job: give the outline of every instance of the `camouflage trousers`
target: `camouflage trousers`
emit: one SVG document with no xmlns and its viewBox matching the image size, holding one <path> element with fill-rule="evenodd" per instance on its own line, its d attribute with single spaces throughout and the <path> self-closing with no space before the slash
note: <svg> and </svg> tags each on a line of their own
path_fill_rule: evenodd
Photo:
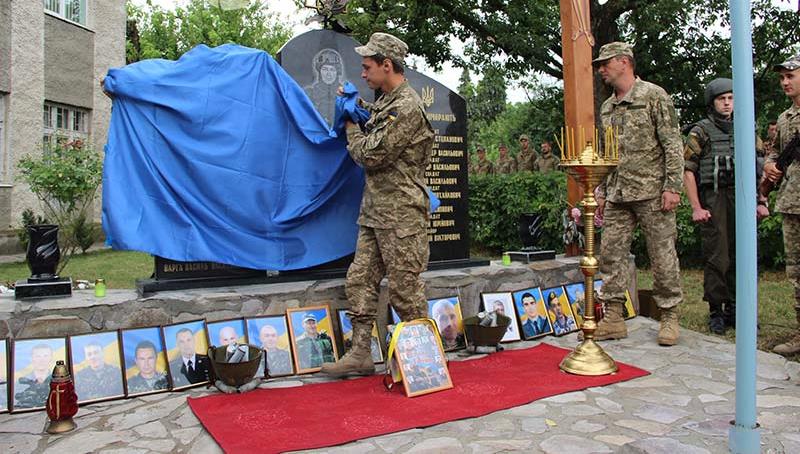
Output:
<svg viewBox="0 0 800 454">
<path fill-rule="evenodd" d="M 426 268 L 429 256 L 429 247 L 426 229 L 378 229 L 361 226 L 359 232 L 354 260 L 348 269 L 345 288 L 350 305 L 349 313 L 354 325 L 361 324 L 371 327 L 376 318 L 381 279 L 388 276 L 388 291 L 389 301 L 403 321 L 427 317 L 427 306 L 425 296 L 425 284 L 420 275 Z"/>
<path fill-rule="evenodd" d="M 793 286 L 795 295 L 795 306 L 798 323 L 800 323 L 800 215 L 783 213 L 783 232 L 786 263 L 786 272 L 787 278 Z"/>
<path fill-rule="evenodd" d="M 704 300 L 714 305 L 732 302 L 736 301 L 735 264 L 735 192 L 733 187 L 721 188 L 715 193 L 712 187 L 704 188 L 700 190 L 700 199 L 702 207 L 711 213 L 711 220 L 698 225 L 702 240 L 702 251 L 704 259 Z"/>
<path fill-rule="evenodd" d="M 639 224 L 645 236 L 648 254 L 654 276 L 653 298 L 659 308 L 665 309 L 677 306 L 683 300 L 679 266 L 675 245 L 677 234 L 675 212 L 662 212 L 660 197 L 648 200 L 620 203 L 607 202 L 605 206 L 603 230 L 601 242 L 600 272 L 603 279 L 602 299 L 605 304 L 612 303 L 625 304 L 625 290 L 629 288 L 630 280 L 629 256 L 635 227 Z"/>
</svg>

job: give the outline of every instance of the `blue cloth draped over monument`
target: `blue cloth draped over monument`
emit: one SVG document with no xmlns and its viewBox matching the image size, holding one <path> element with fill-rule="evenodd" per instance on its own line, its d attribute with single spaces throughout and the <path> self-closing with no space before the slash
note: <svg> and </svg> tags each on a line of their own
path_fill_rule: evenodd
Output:
<svg viewBox="0 0 800 454">
<path fill-rule="evenodd" d="M 288 270 L 311 267 L 346 256 L 355 250 L 358 211 L 364 183 L 363 171 L 348 157 L 344 135 L 332 131 L 301 88 L 266 52 L 231 44 L 215 48 L 199 45 L 176 61 L 148 60 L 109 71 L 104 87 L 114 98 L 104 169 L 103 192 L 103 225 L 109 245 L 117 249 L 139 250 L 178 261 L 210 261 L 257 269 Z M 353 112 L 354 98 L 351 94 L 346 110 Z"/>
</svg>

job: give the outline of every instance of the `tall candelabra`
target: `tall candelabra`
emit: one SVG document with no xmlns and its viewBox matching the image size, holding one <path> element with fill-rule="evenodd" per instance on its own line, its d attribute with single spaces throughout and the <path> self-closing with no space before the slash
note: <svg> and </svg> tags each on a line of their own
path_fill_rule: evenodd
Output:
<svg viewBox="0 0 800 454">
<path fill-rule="evenodd" d="M 600 136 L 601 132 L 595 129 L 593 137 L 587 138 L 584 129 L 577 131 L 569 127 L 561 131 L 561 140 L 555 139 L 561 151 L 561 167 L 577 182 L 582 186 L 584 194 L 581 202 L 585 241 L 585 251 L 580 263 L 580 268 L 584 276 L 585 294 L 584 322 L 582 326 L 583 340 L 575 349 L 562 360 L 560 367 L 563 371 L 574 374 L 595 376 L 611 374 L 618 370 L 616 363 L 594 340 L 594 333 L 596 329 L 595 314 L 594 276 L 599 268 L 599 263 L 594 254 L 595 242 L 595 228 L 594 224 L 595 212 L 598 206 L 594 194 L 594 189 L 619 162 L 618 148 L 616 131 L 609 127 L 603 131 L 603 150 L 599 153 Z"/>
</svg>

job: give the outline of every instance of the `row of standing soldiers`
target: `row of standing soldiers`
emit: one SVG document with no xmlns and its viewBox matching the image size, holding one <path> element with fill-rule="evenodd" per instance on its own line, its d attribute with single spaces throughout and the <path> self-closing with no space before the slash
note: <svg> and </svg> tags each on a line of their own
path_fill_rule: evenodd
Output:
<svg viewBox="0 0 800 454">
<path fill-rule="evenodd" d="M 485 148 L 481 144 L 477 148 L 477 160 L 471 161 L 469 171 L 470 175 L 485 174 L 508 174 L 525 171 L 538 172 L 544 173 L 557 170 L 560 162 L 559 158 L 552 153 L 552 146 L 550 142 L 542 142 L 539 154 L 530 145 L 530 137 L 524 134 L 519 137 L 520 148 L 516 155 L 510 155 L 508 148 L 505 144 L 499 144 L 498 149 L 499 156 L 494 163 L 487 158 Z"/>
</svg>

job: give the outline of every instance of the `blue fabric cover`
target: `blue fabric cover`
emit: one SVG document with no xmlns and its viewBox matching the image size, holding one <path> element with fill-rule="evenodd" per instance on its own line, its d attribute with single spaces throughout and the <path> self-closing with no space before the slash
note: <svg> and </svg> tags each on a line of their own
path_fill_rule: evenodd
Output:
<svg viewBox="0 0 800 454">
<path fill-rule="evenodd" d="M 105 157 L 103 188 L 103 225 L 109 244 L 116 249 L 138 250 L 180 261 L 205 260 L 258 269 L 287 270 L 310 267 L 342 257 L 354 252 L 358 228 L 356 224 L 364 182 L 363 172 L 347 154 L 344 135 L 331 130 L 302 90 L 266 52 L 231 44 L 213 48 L 200 45 L 176 60 L 147 60 L 109 71 L 104 88 L 115 97 Z M 361 121 L 364 113 L 355 108 L 357 93 L 338 100 L 349 117 Z"/>
</svg>

